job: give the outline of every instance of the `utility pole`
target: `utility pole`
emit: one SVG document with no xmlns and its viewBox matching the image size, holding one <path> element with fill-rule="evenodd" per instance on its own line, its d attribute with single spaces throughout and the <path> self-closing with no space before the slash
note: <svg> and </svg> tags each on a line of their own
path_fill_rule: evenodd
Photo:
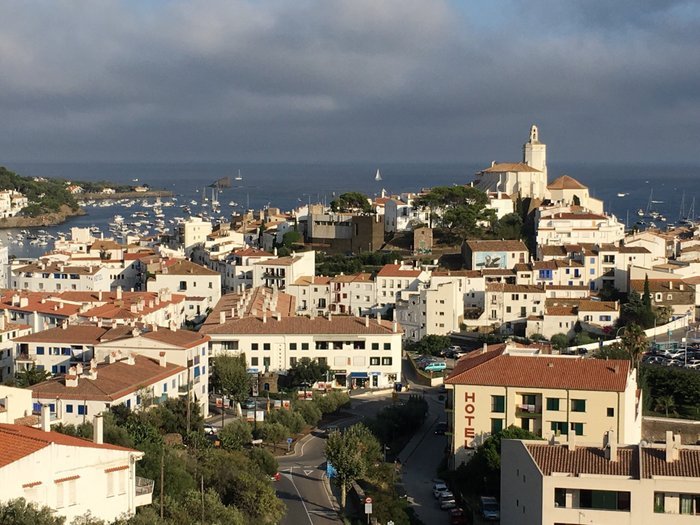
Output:
<svg viewBox="0 0 700 525">
<path fill-rule="evenodd" d="M 162 520 L 164 516 L 164 458 L 165 446 L 164 443 L 161 452 L 160 478 L 160 516 Z"/>
<path fill-rule="evenodd" d="M 191 393 L 191 367 L 190 354 L 188 349 L 187 360 L 187 394 L 186 417 L 186 426 L 188 437 L 191 429 L 191 421 L 190 423 L 191 415 L 190 399 Z"/>
</svg>

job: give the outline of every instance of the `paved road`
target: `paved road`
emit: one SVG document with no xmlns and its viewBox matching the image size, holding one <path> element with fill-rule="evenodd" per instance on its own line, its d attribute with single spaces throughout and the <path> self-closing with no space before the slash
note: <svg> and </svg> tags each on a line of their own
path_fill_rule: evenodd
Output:
<svg viewBox="0 0 700 525">
<path fill-rule="evenodd" d="M 276 484 L 277 494 L 287 506 L 287 513 L 281 525 L 325 525 L 342 523 L 337 514 L 336 503 L 331 495 L 329 482 L 325 477 L 325 441 L 322 432 L 314 432 L 296 444 L 294 454 L 278 458 L 282 478 Z M 393 402 L 389 392 L 379 393 L 368 392 L 352 398 L 352 417 L 333 423 L 341 427 L 350 425 L 365 417 L 374 415 L 379 410 Z"/>
</svg>

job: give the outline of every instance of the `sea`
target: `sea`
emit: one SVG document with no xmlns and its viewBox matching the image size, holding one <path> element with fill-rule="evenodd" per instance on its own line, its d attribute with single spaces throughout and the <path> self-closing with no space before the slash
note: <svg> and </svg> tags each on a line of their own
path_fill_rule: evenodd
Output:
<svg viewBox="0 0 700 525">
<path fill-rule="evenodd" d="M 194 215 L 204 194 L 211 199 L 211 184 L 223 177 L 231 176 L 232 187 L 221 191 L 222 218 L 245 209 L 261 209 L 267 206 L 290 210 L 310 202 L 329 203 L 335 196 L 347 191 L 358 191 L 374 197 L 384 190 L 389 193 L 415 192 L 423 188 L 442 185 L 464 184 L 473 180 L 475 174 L 490 163 L 393 163 L 385 164 L 355 163 L 49 163 L 8 162 L 5 167 L 21 175 L 62 178 L 75 181 L 108 181 L 115 184 L 147 184 L 153 189 L 172 190 L 177 200 L 177 206 L 163 208 L 167 220 L 184 216 L 180 204 L 190 204 Z M 589 187 L 590 195 L 604 201 L 606 210 L 631 227 L 638 219 L 637 210 L 649 208 L 667 217 L 667 223 L 656 221 L 658 226 L 675 223 L 679 218 L 686 216 L 694 198 L 698 197 L 696 217 L 700 216 L 700 165 L 670 164 L 555 164 L 548 164 L 549 182 L 564 174 L 570 175 Z M 39 228 L 54 236 L 68 232 L 71 227 L 96 227 L 109 237 L 108 224 L 117 213 L 129 221 L 137 206 L 128 208 L 116 204 L 106 207 L 87 207 L 87 215 L 73 218 L 58 226 Z M 52 247 L 38 246 L 23 242 L 12 242 L 19 237 L 17 230 L 0 230 L 0 241 L 8 245 L 10 254 L 19 257 L 37 257 Z M 377 168 L 381 171 L 382 181 L 374 181 Z M 233 180 L 240 173 L 242 181 Z"/>
</svg>

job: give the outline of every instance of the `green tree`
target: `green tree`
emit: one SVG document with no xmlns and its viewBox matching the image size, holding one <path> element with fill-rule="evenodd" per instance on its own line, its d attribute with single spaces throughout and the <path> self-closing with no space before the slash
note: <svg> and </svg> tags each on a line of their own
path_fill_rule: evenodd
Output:
<svg viewBox="0 0 700 525">
<path fill-rule="evenodd" d="M 257 464 L 261 471 L 263 471 L 266 475 L 271 476 L 278 472 L 279 468 L 278 462 L 274 455 L 269 450 L 258 447 L 253 447 L 250 451 L 250 459 Z"/>
<path fill-rule="evenodd" d="M 493 230 L 495 237 L 502 239 L 519 240 L 523 237 L 522 233 L 523 223 L 521 216 L 516 213 L 510 213 L 495 221 L 493 225 Z"/>
<path fill-rule="evenodd" d="M 17 498 L 0 504 L 0 524 L 5 525 L 64 525 L 65 518 L 53 515 L 54 511 L 50 508 L 45 506 L 39 506 L 34 503 L 29 503 L 23 498 Z"/>
<path fill-rule="evenodd" d="M 594 358 L 601 359 L 618 359 L 622 360 L 629 359 L 630 357 L 626 350 L 621 346 L 619 342 L 614 343 L 603 347 L 595 351 L 592 355 Z"/>
<path fill-rule="evenodd" d="M 247 372 L 245 354 L 238 356 L 220 355 L 214 358 L 211 363 L 210 378 L 211 386 L 214 391 L 229 397 L 240 403 L 246 400 L 250 393 L 251 382 L 249 374 Z"/>
<path fill-rule="evenodd" d="M 252 431 L 249 423 L 241 419 L 237 419 L 232 422 L 225 425 L 219 432 L 219 437 L 222 447 L 227 450 L 241 450 L 252 442 Z"/>
<path fill-rule="evenodd" d="M 290 436 L 291 432 L 289 429 L 280 423 L 275 423 L 266 421 L 259 425 L 255 435 L 259 436 L 265 442 L 272 445 L 274 447 L 283 440 Z"/>
<path fill-rule="evenodd" d="M 445 349 L 452 345 L 452 342 L 449 336 L 435 335 L 426 335 L 418 341 L 407 345 L 407 350 L 414 351 L 426 355 L 437 355 L 440 351 Z"/>
<path fill-rule="evenodd" d="M 284 233 L 282 241 L 282 245 L 289 249 L 293 248 L 293 245 L 301 241 L 301 235 L 297 230 L 292 230 Z"/>
<path fill-rule="evenodd" d="M 519 427 L 509 426 L 509 427 L 491 435 L 480 445 L 470 461 L 457 469 L 456 476 L 460 485 L 465 487 L 466 491 L 476 494 L 489 494 L 498 495 L 500 491 L 501 445 L 502 439 L 519 439 L 536 440 L 541 438 Z"/>
<path fill-rule="evenodd" d="M 666 417 L 669 417 L 669 413 L 673 414 L 675 411 L 676 405 L 674 397 L 671 395 L 665 395 L 667 396 L 662 396 L 656 399 L 655 406 L 655 410 L 658 412 L 664 412 Z"/>
<path fill-rule="evenodd" d="M 322 417 L 321 411 L 315 402 L 307 400 L 300 400 L 295 403 L 294 410 L 301 415 L 306 423 L 311 426 L 316 426 Z"/>
<path fill-rule="evenodd" d="M 643 305 L 646 312 L 651 313 L 652 311 L 652 304 L 648 274 L 645 274 L 644 286 L 643 290 L 643 294 L 641 298 L 642 305 Z"/>
<path fill-rule="evenodd" d="M 16 383 L 18 388 L 25 388 L 40 383 L 49 379 L 52 375 L 47 371 L 38 369 L 34 364 L 31 367 L 21 371 L 16 374 Z"/>
<path fill-rule="evenodd" d="M 331 433 L 326 443 L 325 452 L 327 460 L 333 467 L 337 473 L 335 478 L 341 490 L 341 508 L 345 509 L 347 491 L 351 483 L 365 476 L 371 466 L 381 460 L 381 446 L 369 429 L 362 424 L 355 424 L 342 433 L 337 431 Z"/>
<path fill-rule="evenodd" d="M 186 525 L 208 524 L 245 525 L 249 522 L 245 515 L 233 506 L 228 506 L 223 503 L 218 493 L 212 489 L 207 489 L 203 496 L 199 490 L 191 490 L 178 499 L 169 498 L 165 507 L 167 511 L 165 517 L 175 523 Z"/>
<path fill-rule="evenodd" d="M 567 335 L 563 333 L 557 333 L 551 337 L 551 341 L 552 345 L 555 349 L 562 350 L 569 346 L 569 339 Z"/>
<path fill-rule="evenodd" d="M 372 209 L 370 201 L 366 195 L 358 192 L 347 192 L 342 194 L 335 199 L 331 201 L 330 205 L 332 210 L 335 212 L 358 212 L 369 213 Z"/>
<path fill-rule="evenodd" d="M 303 357 L 290 367 L 287 372 L 287 379 L 291 387 L 297 387 L 303 385 L 311 385 L 325 378 L 330 369 L 328 365 L 324 363 L 320 363 L 316 360 L 312 360 L 307 357 Z"/>
<path fill-rule="evenodd" d="M 442 233 L 447 239 L 453 242 L 461 241 L 484 233 L 484 224 L 490 225 L 496 218 L 494 210 L 486 207 L 488 200 L 486 193 L 473 187 L 465 186 L 439 186 L 420 196 L 414 200 L 414 206 L 423 209 L 431 209 L 431 227 L 435 221 Z"/>
<path fill-rule="evenodd" d="M 276 422 L 281 424 L 287 428 L 292 434 L 300 433 L 303 429 L 306 423 L 302 415 L 294 411 L 283 409 L 278 410 L 274 410 L 270 412 L 267 418 L 268 422 Z"/>
<path fill-rule="evenodd" d="M 625 328 L 620 338 L 620 346 L 627 354 L 632 366 L 638 370 L 640 362 L 644 353 L 648 350 L 649 345 L 648 340 L 642 328 L 636 324 L 628 324 Z"/>
</svg>

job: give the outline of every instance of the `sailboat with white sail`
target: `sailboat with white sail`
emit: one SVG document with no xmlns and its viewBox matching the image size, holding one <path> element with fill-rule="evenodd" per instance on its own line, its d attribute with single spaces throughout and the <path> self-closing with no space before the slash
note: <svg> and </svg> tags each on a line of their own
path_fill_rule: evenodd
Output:
<svg viewBox="0 0 700 525">
<path fill-rule="evenodd" d="M 242 175 L 241 177 L 241 172 L 239 168 L 237 175 L 234 179 L 236 181 L 242 181 L 243 179 Z"/>
<path fill-rule="evenodd" d="M 379 169 L 377 169 L 374 179 L 376 181 L 382 181 L 383 179 L 382 177 Z"/>
</svg>

